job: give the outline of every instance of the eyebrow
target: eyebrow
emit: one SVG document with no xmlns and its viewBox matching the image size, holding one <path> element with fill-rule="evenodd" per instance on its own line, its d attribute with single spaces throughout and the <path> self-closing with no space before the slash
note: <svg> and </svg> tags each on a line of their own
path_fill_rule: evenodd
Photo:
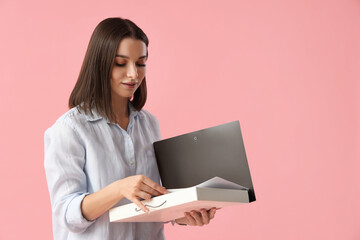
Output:
<svg viewBox="0 0 360 240">
<path fill-rule="evenodd" d="M 129 59 L 129 57 L 125 55 L 122 55 L 116 54 L 116 57 L 120 57 L 124 58 Z M 142 59 L 147 57 L 145 55 L 140 57 L 137 59 Z"/>
</svg>

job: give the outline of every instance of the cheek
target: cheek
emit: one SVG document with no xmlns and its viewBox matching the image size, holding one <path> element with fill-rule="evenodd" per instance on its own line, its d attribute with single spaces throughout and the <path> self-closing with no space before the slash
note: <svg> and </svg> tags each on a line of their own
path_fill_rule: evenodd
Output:
<svg viewBox="0 0 360 240">
<path fill-rule="evenodd" d="M 146 68 L 139 68 L 138 71 L 139 76 L 145 76 L 146 72 Z"/>
<path fill-rule="evenodd" d="M 117 81 L 121 80 L 122 79 L 124 74 L 123 71 L 122 71 L 119 69 L 114 69 L 111 74 L 112 81 L 116 82 Z"/>
<path fill-rule="evenodd" d="M 146 73 L 146 72 L 145 68 L 144 70 L 142 70 L 138 72 L 139 76 L 139 80 L 142 82 L 145 77 Z"/>
</svg>

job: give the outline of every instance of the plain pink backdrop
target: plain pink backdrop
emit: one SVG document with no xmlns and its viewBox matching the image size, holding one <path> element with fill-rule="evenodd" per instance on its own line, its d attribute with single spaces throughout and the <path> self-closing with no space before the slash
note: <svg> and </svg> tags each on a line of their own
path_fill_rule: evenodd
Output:
<svg viewBox="0 0 360 240">
<path fill-rule="evenodd" d="M 356 0 L 297 1 L 293 0 L 224 1 L 114 1 L 24 1 L 0 0 L 0 167 L 1 210 L 0 225 L 0 239 L 52 239 L 51 211 L 43 164 L 43 133 L 67 108 L 68 97 L 77 78 L 90 36 L 97 23 L 106 17 L 118 16 L 131 19 L 145 31 L 150 39 L 148 69 L 148 101 L 145 107 L 159 118 L 163 138 L 169 137 L 239 119 L 257 198 L 255 203 L 220 210 L 212 223 L 204 228 L 184 227 L 167 225 L 165 231 L 168 239 L 300 239 L 360 239 L 360 177 L 358 173 L 360 166 L 359 138 L 360 134 L 360 2 Z"/>
</svg>

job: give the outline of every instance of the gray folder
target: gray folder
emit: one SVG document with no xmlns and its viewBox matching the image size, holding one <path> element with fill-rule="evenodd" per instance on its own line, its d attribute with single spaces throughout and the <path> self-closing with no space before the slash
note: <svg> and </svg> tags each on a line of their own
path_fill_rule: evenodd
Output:
<svg viewBox="0 0 360 240">
<path fill-rule="evenodd" d="M 248 163 L 243 142 L 239 121 L 232 122 L 162 140 L 153 143 L 156 158 L 163 186 L 169 189 L 191 187 L 217 176 L 238 184 L 243 186 L 249 189 L 249 201 L 251 202 L 256 200 Z"/>
</svg>

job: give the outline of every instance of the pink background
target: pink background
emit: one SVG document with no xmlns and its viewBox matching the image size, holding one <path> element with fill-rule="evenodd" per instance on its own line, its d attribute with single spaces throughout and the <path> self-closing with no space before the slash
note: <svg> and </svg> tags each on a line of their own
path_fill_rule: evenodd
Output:
<svg viewBox="0 0 360 240">
<path fill-rule="evenodd" d="M 220 210 L 211 224 L 202 228 L 173 226 L 167 225 L 165 231 L 168 239 L 360 239 L 360 178 L 358 172 L 360 168 L 359 138 L 360 134 L 360 2 L 356 0 L 297 1 L 293 0 L 224 1 L 103 1 L 24 1 L 0 0 L 0 181 L 1 196 L 0 239 L 52 239 L 50 204 L 43 165 L 43 133 L 67 108 L 68 97 L 77 78 L 90 36 L 97 23 L 106 17 L 119 16 L 132 19 L 146 32 L 150 40 L 147 78 L 149 94 L 146 109 L 158 116 L 164 138 L 236 120 L 240 121 L 257 198 L 255 203 Z"/>
</svg>

